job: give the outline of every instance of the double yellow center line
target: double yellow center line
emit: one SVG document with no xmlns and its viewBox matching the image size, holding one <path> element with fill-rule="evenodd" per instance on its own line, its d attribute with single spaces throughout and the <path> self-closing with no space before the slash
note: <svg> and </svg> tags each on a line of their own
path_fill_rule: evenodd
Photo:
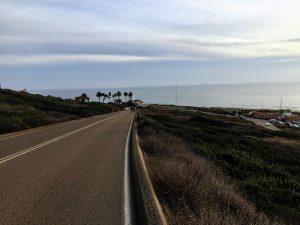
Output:
<svg viewBox="0 0 300 225">
<path fill-rule="evenodd" d="M 94 123 L 88 125 L 70 132 L 57 137 L 43 142 L 39 144 L 23 150 L 0 159 L 0 164 L 2 164 L 13 159 L 21 156 L 28 153 L 33 151 L 42 147 L 50 144 L 59 140 L 67 137 L 71 135 L 75 134 L 79 132 L 87 129 L 108 120 L 120 115 L 121 114 L 117 114 L 117 115 L 112 116 Z"/>
</svg>

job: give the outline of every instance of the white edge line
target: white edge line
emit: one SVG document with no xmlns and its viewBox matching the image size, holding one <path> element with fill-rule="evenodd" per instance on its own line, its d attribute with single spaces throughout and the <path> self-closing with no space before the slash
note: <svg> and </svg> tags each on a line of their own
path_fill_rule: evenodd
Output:
<svg viewBox="0 0 300 225">
<path fill-rule="evenodd" d="M 117 114 L 117 115 L 112 116 L 94 123 L 75 130 L 73 131 L 57 137 L 34 146 L 18 152 L 0 159 L 0 164 L 2 164 L 8 161 L 23 155 L 35 150 L 42 147 L 50 144 L 58 140 L 62 139 L 71 135 L 79 132 L 101 123 L 105 121 L 120 115 L 121 114 Z"/>
<path fill-rule="evenodd" d="M 123 209 L 123 215 L 124 225 L 132 225 L 132 221 L 131 204 L 130 184 L 129 177 L 130 170 L 129 169 L 129 149 L 130 135 L 135 117 L 133 117 L 128 133 L 126 141 L 125 151 L 124 166 L 124 180 L 123 184 L 124 190 Z"/>
</svg>

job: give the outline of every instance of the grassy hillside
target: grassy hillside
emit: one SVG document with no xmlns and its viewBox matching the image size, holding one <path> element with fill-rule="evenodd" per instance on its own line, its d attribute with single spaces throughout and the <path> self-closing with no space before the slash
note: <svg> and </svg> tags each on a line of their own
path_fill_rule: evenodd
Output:
<svg viewBox="0 0 300 225">
<path fill-rule="evenodd" d="M 105 104 L 91 103 L 80 103 L 73 100 L 64 100 L 60 98 L 50 96 L 46 97 L 41 95 L 32 94 L 5 89 L 0 89 L 0 134 L 15 131 L 46 125 L 69 120 L 111 112 L 113 106 Z"/>
<path fill-rule="evenodd" d="M 188 145 L 192 152 L 214 163 L 222 172 L 226 176 L 230 177 L 236 187 L 242 193 L 250 200 L 254 203 L 258 210 L 263 212 L 271 216 L 277 216 L 284 221 L 289 221 L 297 225 L 300 220 L 300 132 L 296 130 L 292 130 L 288 129 L 284 131 L 275 132 L 256 126 L 253 124 L 239 119 L 203 114 L 196 112 L 187 112 L 152 109 L 142 111 L 142 126 L 149 126 L 157 132 L 162 132 L 179 138 L 185 141 Z M 192 193 L 191 197 L 197 198 Z"/>
</svg>

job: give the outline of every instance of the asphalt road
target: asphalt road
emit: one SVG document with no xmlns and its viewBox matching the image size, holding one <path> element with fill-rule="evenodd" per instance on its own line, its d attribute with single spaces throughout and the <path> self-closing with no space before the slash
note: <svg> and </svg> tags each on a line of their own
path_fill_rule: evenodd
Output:
<svg viewBox="0 0 300 225">
<path fill-rule="evenodd" d="M 257 119 L 251 118 L 246 118 L 246 120 L 250 121 L 256 124 L 257 125 L 273 131 L 279 131 L 280 129 L 275 126 L 274 125 L 270 123 L 269 126 L 266 126 L 266 122 L 267 124 L 268 120 Z"/>
<path fill-rule="evenodd" d="M 24 224 L 37 225 L 62 225 L 66 224 L 95 225 L 122 225 L 123 196 L 124 156 L 127 136 L 134 114 L 129 112 L 122 112 L 98 116 L 86 119 L 39 129 L 35 129 L 15 134 L 0 136 L 0 225 Z"/>
<path fill-rule="evenodd" d="M 280 131 L 280 129 L 272 124 L 269 124 L 269 126 L 266 126 L 266 122 L 269 122 L 266 120 L 251 118 L 247 118 L 246 116 L 246 120 L 252 122 L 258 126 L 260 126 L 273 131 Z M 213 113 L 207 112 L 200 112 L 202 113 L 210 115 L 223 116 L 231 118 L 238 118 L 235 116 L 225 115 Z"/>
</svg>

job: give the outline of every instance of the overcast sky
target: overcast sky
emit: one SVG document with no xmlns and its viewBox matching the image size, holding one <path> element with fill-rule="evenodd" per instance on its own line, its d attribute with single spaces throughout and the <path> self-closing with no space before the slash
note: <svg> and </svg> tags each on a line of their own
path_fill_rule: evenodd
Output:
<svg viewBox="0 0 300 225">
<path fill-rule="evenodd" d="M 3 87 L 36 89 L 107 87 L 211 83 L 282 82 L 300 81 L 300 0 L 294 0 L 180 0 L 86 0 L 82 1 L 66 0 L 0 0 L 0 82 Z"/>
</svg>

